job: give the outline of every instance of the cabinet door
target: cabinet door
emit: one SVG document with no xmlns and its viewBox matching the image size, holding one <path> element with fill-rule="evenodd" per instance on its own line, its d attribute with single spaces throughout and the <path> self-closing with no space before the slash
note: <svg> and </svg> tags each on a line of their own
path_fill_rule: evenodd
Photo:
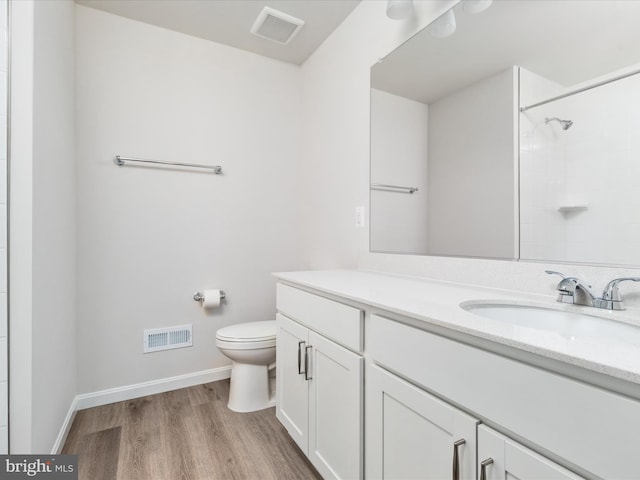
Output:
<svg viewBox="0 0 640 480">
<path fill-rule="evenodd" d="M 475 479 L 476 447 L 476 419 L 382 369 L 370 365 L 367 370 L 367 444 L 367 478 L 381 478 L 389 480 L 404 479 Z"/>
<path fill-rule="evenodd" d="M 584 478 L 569 471 L 552 461 L 539 455 L 518 443 L 482 424 L 478 429 L 478 475 L 481 480 L 502 480 L 506 479 L 531 480 L 576 480 Z M 484 476 L 482 465 L 484 461 Z"/>
<path fill-rule="evenodd" d="M 309 386 L 304 374 L 305 362 L 305 352 L 307 344 L 309 330 L 279 313 L 276 318 L 278 327 L 276 345 L 277 362 L 276 367 L 276 417 L 285 427 L 290 435 L 304 453 L 308 455 L 308 404 Z"/>
<path fill-rule="evenodd" d="M 362 424 L 362 397 L 362 357 L 347 350 L 310 330 L 308 343 L 313 346 L 310 369 L 309 428 L 309 459 L 325 479 L 355 479 L 362 478 Z"/>
</svg>

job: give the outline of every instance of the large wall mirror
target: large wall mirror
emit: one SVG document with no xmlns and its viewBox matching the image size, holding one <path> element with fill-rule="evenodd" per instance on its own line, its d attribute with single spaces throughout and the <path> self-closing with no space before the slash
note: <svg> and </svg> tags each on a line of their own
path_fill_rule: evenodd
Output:
<svg viewBox="0 0 640 480">
<path fill-rule="evenodd" d="M 640 20 L 640 1 L 592 0 L 564 0 L 474 1 L 464 0 L 371 68 L 371 187 L 370 250 L 376 252 L 477 257 L 597 264 L 640 266 Z"/>
</svg>

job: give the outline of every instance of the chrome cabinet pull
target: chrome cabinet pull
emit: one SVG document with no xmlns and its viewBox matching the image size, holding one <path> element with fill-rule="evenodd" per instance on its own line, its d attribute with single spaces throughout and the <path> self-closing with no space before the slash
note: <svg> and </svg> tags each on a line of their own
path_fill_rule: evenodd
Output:
<svg viewBox="0 0 640 480">
<path fill-rule="evenodd" d="M 313 378 L 308 374 L 309 372 L 309 359 L 310 355 L 308 350 L 314 347 L 310 346 L 306 346 L 305 349 L 305 358 L 304 362 L 305 368 L 304 374 L 305 376 L 305 380 L 310 380 Z"/>
<path fill-rule="evenodd" d="M 452 476 L 452 480 L 459 480 L 460 475 L 459 454 L 459 450 L 458 448 L 466 443 L 466 439 L 460 439 L 455 441 L 453 445 L 453 457 Z"/>
<path fill-rule="evenodd" d="M 306 373 L 302 371 L 302 345 L 306 344 L 305 343 L 304 341 L 300 341 L 299 343 L 298 341 L 298 373 L 301 374 Z"/>
<path fill-rule="evenodd" d="M 486 480 L 486 467 L 494 463 L 494 461 L 492 458 L 488 458 L 481 462 L 481 467 L 480 480 Z"/>
</svg>

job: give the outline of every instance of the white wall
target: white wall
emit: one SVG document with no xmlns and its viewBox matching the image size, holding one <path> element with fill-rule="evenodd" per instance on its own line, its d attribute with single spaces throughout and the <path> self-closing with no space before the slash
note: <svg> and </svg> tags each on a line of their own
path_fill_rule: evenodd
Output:
<svg viewBox="0 0 640 480">
<path fill-rule="evenodd" d="M 10 374 L 11 378 L 10 401 L 11 406 L 10 421 L 12 428 L 10 432 L 11 452 L 31 452 L 32 430 L 32 277 L 33 155 L 33 135 L 34 7 L 34 1 L 12 2 L 11 19 L 11 49 L 13 54 L 11 60 L 11 77 L 10 160 L 11 164 L 10 179 L 10 213 L 9 242 L 11 246 L 9 282 L 11 286 L 9 315 L 11 336 L 10 355 Z"/>
<path fill-rule="evenodd" d="M 429 181 L 428 185 L 429 253 L 439 255 L 475 256 L 495 258 L 517 258 L 515 233 L 517 216 L 515 199 L 517 119 L 517 73 L 515 69 L 506 70 L 435 101 L 429 105 Z"/>
<path fill-rule="evenodd" d="M 74 4 L 70 1 L 40 2 L 24 1 L 12 3 L 11 195 L 11 218 L 10 235 L 11 255 L 10 302 L 11 446 L 11 453 L 50 452 L 76 392 L 75 311 L 75 176 L 74 153 Z"/>
<path fill-rule="evenodd" d="M 49 452 L 76 391 L 76 378 L 72 373 L 76 365 L 76 308 L 75 303 L 76 261 L 75 222 L 76 184 L 74 146 L 75 110 L 74 39 L 74 2 L 58 0 L 54 2 L 36 2 L 35 17 L 34 109 L 33 244 L 33 433 L 32 450 L 36 452 Z"/>
<path fill-rule="evenodd" d="M 275 318 L 275 284 L 270 272 L 308 268 L 303 226 L 306 213 L 302 178 L 305 161 L 301 147 L 301 79 L 299 67 L 80 6 L 77 10 L 78 297 L 78 337 L 79 393 L 84 393 L 222 367 L 231 364 L 215 347 L 215 330 L 227 325 Z M 193 323 L 193 347 L 143 355 L 142 351 L 142 329 Z M 221 165 L 225 175 L 146 167 L 116 167 L 112 159 L 115 155 Z M 196 290 L 219 287 L 226 291 L 228 300 L 221 308 L 205 313 L 191 297 Z"/>
<path fill-rule="evenodd" d="M 418 191 L 411 194 L 392 190 L 371 190 L 370 247 L 372 251 L 428 254 L 427 176 L 428 168 L 428 105 L 379 90 L 371 89 L 371 184 L 379 184 L 418 187 Z"/>
<path fill-rule="evenodd" d="M 8 4 L 6 0 L 1 0 L 0 5 L 0 454 L 8 453 L 8 357 L 7 298 L 7 181 L 7 101 L 7 55 L 6 57 L 8 38 Z"/>
<path fill-rule="evenodd" d="M 311 196 L 310 204 L 311 216 L 314 220 L 310 233 L 312 267 L 357 267 L 390 271 L 496 287 L 547 293 L 552 299 L 557 279 L 544 274 L 544 269 L 552 267 L 580 277 L 593 284 L 595 292 L 600 290 L 613 276 L 640 275 L 640 270 L 597 267 L 425 256 L 374 254 L 368 252 L 367 231 L 353 227 L 353 206 L 367 205 L 369 150 L 369 69 L 375 62 L 398 46 L 412 34 L 456 2 L 415 1 L 417 16 L 407 21 L 392 21 L 385 16 L 386 1 L 364 0 L 303 66 L 306 133 L 305 139 L 310 171 L 307 178 Z M 636 286 L 623 285 L 627 305 L 640 306 L 640 295 Z"/>
<path fill-rule="evenodd" d="M 386 1 L 364 0 L 303 65 L 303 116 L 305 127 L 305 155 L 308 168 L 307 176 L 310 216 L 314 221 L 310 224 L 309 237 L 311 266 L 320 268 L 356 266 L 359 254 L 368 250 L 368 229 L 356 228 L 354 224 L 354 207 L 369 204 L 369 143 L 370 67 L 380 58 L 387 54 L 456 2 L 452 1 L 415 1 L 416 16 L 408 21 L 394 21 L 386 17 Z"/>
</svg>

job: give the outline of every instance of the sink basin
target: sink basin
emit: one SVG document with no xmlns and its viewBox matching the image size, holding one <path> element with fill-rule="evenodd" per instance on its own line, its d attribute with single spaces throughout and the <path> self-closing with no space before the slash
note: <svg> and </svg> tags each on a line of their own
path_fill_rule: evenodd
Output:
<svg viewBox="0 0 640 480">
<path fill-rule="evenodd" d="M 585 314 L 536 306 L 519 305 L 506 303 L 464 302 L 460 306 L 465 310 L 477 315 L 513 325 L 553 332 L 571 340 L 583 338 L 594 338 L 616 340 L 640 345 L 640 327 L 638 327 L 617 321 Z"/>
</svg>

